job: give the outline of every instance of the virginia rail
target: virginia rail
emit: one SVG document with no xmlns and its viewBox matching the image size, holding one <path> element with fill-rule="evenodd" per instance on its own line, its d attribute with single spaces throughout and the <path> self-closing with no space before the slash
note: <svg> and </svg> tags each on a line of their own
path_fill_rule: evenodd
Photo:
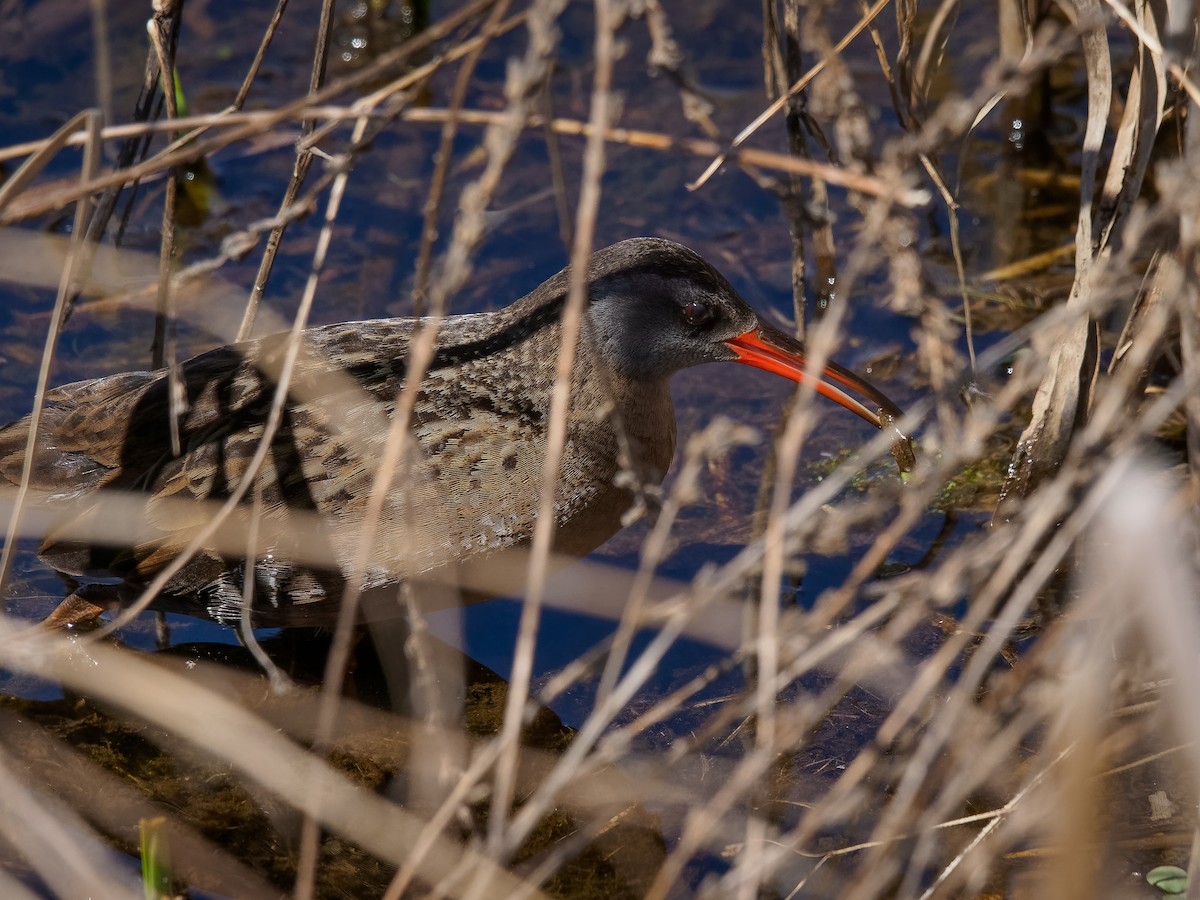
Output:
<svg viewBox="0 0 1200 900">
<path fill-rule="evenodd" d="M 706 362 L 737 361 L 799 381 L 806 380 L 803 345 L 757 317 L 721 274 L 694 252 L 671 241 L 637 237 L 593 253 L 588 268 L 589 298 L 573 373 L 567 440 L 556 495 L 556 552 L 582 556 L 616 532 L 640 485 L 658 485 L 672 460 L 677 432 L 667 381 L 679 369 Z M 413 410 L 411 431 L 416 448 L 392 483 L 366 573 L 367 588 L 397 583 L 402 576 L 527 544 L 533 532 L 552 387 L 570 271 L 565 269 L 516 302 L 495 312 L 446 317 Z M 177 421 L 181 452 L 173 453 L 168 418 L 168 380 L 164 371 L 125 373 L 67 385 L 47 393 L 32 469 L 32 492 L 69 521 L 110 490 L 142 496 L 152 537 L 110 547 L 80 542 L 58 528 L 45 537 L 39 554 L 59 572 L 84 581 L 99 574 L 122 580 L 127 597 L 177 556 L 209 514 L 193 500 L 227 498 L 258 447 L 286 341 L 279 336 L 218 348 L 185 362 L 180 369 L 185 398 Z M 409 341 L 420 324 L 418 319 L 383 319 L 307 329 L 282 421 L 251 492 L 261 498 L 262 539 L 255 568 L 255 622 L 283 624 L 328 620 L 337 606 L 343 568 L 349 567 L 389 422 L 404 382 Z M 215 549 L 202 551 L 171 578 L 159 603 L 227 620 L 239 615 L 246 564 Z M 890 429 L 902 413 L 878 389 L 832 362 L 814 388 L 878 427 Z M 310 510 L 338 564 L 327 572 L 301 563 L 289 521 Z M 29 426 L 28 417 L 0 429 L 0 476 L 15 485 L 20 479 Z M 896 432 L 896 460 L 912 458 L 907 439 Z M 837 385 L 853 389 L 877 405 L 877 412 L 842 392 Z"/>
</svg>

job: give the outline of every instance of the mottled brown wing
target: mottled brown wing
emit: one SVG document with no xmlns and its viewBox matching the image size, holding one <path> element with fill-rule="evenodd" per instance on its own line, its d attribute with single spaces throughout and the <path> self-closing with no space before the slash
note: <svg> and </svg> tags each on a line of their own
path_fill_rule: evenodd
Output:
<svg viewBox="0 0 1200 900">
<path fill-rule="evenodd" d="M 195 501 L 225 501 L 240 483 L 262 439 L 276 385 L 264 372 L 273 369 L 278 344 L 258 343 L 213 351 L 183 365 L 181 375 L 186 400 L 180 420 L 181 455 L 171 452 L 167 380 L 162 373 L 127 374 L 64 386 L 48 396 L 35 454 L 33 488 L 43 499 L 63 509 L 61 522 L 46 535 L 40 552 L 55 569 L 78 576 L 110 574 L 134 581 L 147 581 L 173 560 L 211 516 L 212 507 Z M 319 562 L 349 564 L 386 438 L 403 371 L 402 365 L 373 366 L 366 375 L 352 366 L 361 355 L 321 345 L 346 332 L 340 327 L 320 331 L 295 370 L 289 401 L 246 503 L 259 494 L 264 512 L 260 529 L 274 556 L 310 565 L 314 547 Z M 468 512 L 449 500 L 441 486 L 443 467 L 427 463 L 428 449 L 444 451 L 443 464 L 465 463 L 468 481 L 482 476 L 477 444 L 479 422 L 460 404 L 453 411 L 458 423 L 446 424 L 438 411 L 445 405 L 419 398 L 415 440 L 388 497 L 371 560 L 375 581 L 393 580 L 395 571 L 416 565 L 424 569 L 459 554 L 467 544 L 458 533 Z M 125 491 L 144 498 L 143 523 L 151 528 L 151 537 L 124 547 L 97 547 L 72 538 L 69 531 L 86 517 L 98 522 L 106 516 L 101 489 Z M 23 420 L 0 430 L 0 474 L 17 483 L 30 422 Z M 229 561 L 213 549 L 190 563 L 168 586 L 177 593 L 203 588 Z"/>
<path fill-rule="evenodd" d="M 127 414 L 157 377 L 154 373 L 136 372 L 69 384 L 47 392 L 34 451 L 29 485 L 34 492 L 53 502 L 74 500 L 104 485 L 119 469 L 120 447 L 125 439 Z M 0 477 L 13 486 L 21 481 L 31 422 L 27 417 L 0 429 Z"/>
</svg>

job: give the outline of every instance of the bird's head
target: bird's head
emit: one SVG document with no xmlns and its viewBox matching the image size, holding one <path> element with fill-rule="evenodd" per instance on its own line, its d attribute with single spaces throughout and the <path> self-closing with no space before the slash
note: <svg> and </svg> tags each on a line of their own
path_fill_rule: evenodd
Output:
<svg viewBox="0 0 1200 900">
<path fill-rule="evenodd" d="M 763 369 L 799 383 L 809 383 L 818 392 L 880 428 L 888 428 L 903 415 L 900 409 L 872 384 L 830 360 L 818 374 L 806 369 L 806 352 L 802 343 L 761 319 L 713 267 L 688 248 L 663 239 L 637 238 L 618 243 L 594 254 L 589 267 L 590 302 L 588 318 L 590 335 L 607 364 L 625 377 L 638 381 L 660 381 L 681 369 L 706 362 L 733 361 Z M 845 387 L 873 402 L 874 410 L 845 392 Z"/>
</svg>

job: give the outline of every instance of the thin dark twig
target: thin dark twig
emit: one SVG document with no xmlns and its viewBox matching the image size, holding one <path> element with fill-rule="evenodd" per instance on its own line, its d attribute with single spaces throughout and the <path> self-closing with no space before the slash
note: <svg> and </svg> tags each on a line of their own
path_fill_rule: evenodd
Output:
<svg viewBox="0 0 1200 900">
<path fill-rule="evenodd" d="M 268 49 L 280 24 L 289 0 L 277 0 L 277 6 L 265 31 L 254 58 L 249 67 L 237 94 L 231 104 L 231 109 L 238 110 L 242 108 L 260 69 Z"/>
<path fill-rule="evenodd" d="M 413 296 L 414 314 L 419 316 L 425 314 L 427 303 L 427 292 L 433 248 L 436 241 L 443 194 L 452 157 L 453 143 L 458 131 L 456 113 L 462 109 L 473 76 L 480 57 L 494 36 L 510 4 L 510 0 L 497 0 L 481 31 L 481 38 L 463 60 L 456 77 L 447 108 L 450 114 L 443 124 L 430 187 L 424 206 L 419 249 L 415 267 Z"/>
<path fill-rule="evenodd" d="M 253 328 L 255 317 L 265 291 L 287 223 L 281 223 L 269 235 L 247 303 L 242 322 L 238 330 L 236 340 L 241 341 L 249 338 Z M 333 0 L 324 0 L 321 13 L 310 76 L 308 97 L 317 96 L 324 84 L 333 14 Z M 312 151 L 301 144 L 297 150 L 292 174 L 280 205 L 281 210 L 289 208 L 297 197 L 304 182 L 312 161 Z M 304 119 L 301 126 L 302 134 L 307 135 L 311 133 L 315 125 L 312 119 Z"/>
<path fill-rule="evenodd" d="M 160 238 L 159 277 L 157 287 L 155 322 L 152 346 L 152 365 L 154 369 L 167 368 L 168 390 L 168 428 L 173 456 L 179 457 L 181 451 L 179 423 L 184 392 L 178 365 L 174 302 L 171 286 L 171 274 L 174 251 L 176 207 L 179 168 L 174 167 L 167 172 Z M 146 24 L 162 82 L 160 88 L 164 99 L 168 121 L 177 118 L 176 97 L 177 83 L 174 54 L 175 46 L 161 19 L 154 17 Z"/>
<path fill-rule="evenodd" d="M 319 91 L 315 96 L 303 97 L 272 110 L 250 116 L 229 131 L 204 140 L 193 140 L 191 135 L 185 135 L 161 153 L 139 165 L 125 165 L 102 176 L 94 176 L 85 183 L 26 206 L 15 214 L 0 214 L 0 226 L 56 209 L 85 195 L 120 187 L 163 168 L 197 159 L 243 139 L 257 135 L 274 124 L 298 116 L 302 118 L 310 107 L 322 105 L 333 97 L 367 83 L 419 52 L 489 7 L 496 0 L 475 0 L 463 8 L 455 11 L 364 68 Z M 145 143 L 150 139 L 148 130 L 139 138 Z M 81 139 L 73 134 L 68 143 L 79 143 Z M 29 145 L 29 152 L 34 152 L 38 144 Z M 213 123 L 205 121 L 205 129 Z M 356 112 L 351 117 L 362 115 Z"/>
<path fill-rule="evenodd" d="M 138 122 L 157 120 L 167 100 L 164 84 L 174 84 L 174 69 L 163 71 L 162 62 L 164 58 L 173 60 L 179 37 L 183 0 L 156 5 L 154 14 L 147 23 L 147 29 L 154 40 L 148 49 L 142 84 L 132 117 Z M 100 194 L 87 226 L 82 272 L 86 276 L 94 249 L 102 240 L 118 203 L 128 187 L 125 206 L 114 239 L 116 246 L 121 243 L 138 190 L 138 180 L 113 184 Z M 145 159 L 152 137 L 148 135 L 127 140 L 120 150 L 115 167 L 119 170 L 127 168 L 139 159 Z M 67 311 L 69 316 L 78 296 L 70 298 Z"/>
<path fill-rule="evenodd" d="M 71 296 L 75 293 L 89 205 L 88 197 L 84 196 L 77 202 L 71 244 L 71 251 L 64 267 L 44 346 L 21 468 L 21 477 L 0 556 L 0 594 L 8 580 L 16 548 L 16 537 L 20 530 L 24 501 L 28 493 L 35 463 L 38 434 L 46 392 L 49 386 L 51 368 L 60 331 L 65 322 Z M 94 177 L 102 158 L 99 130 L 101 123 L 96 111 L 86 111 L 77 115 L 63 127 L 62 132 L 74 131 L 83 122 L 90 127 L 94 138 L 84 147 L 79 180 L 86 181 Z"/>
</svg>

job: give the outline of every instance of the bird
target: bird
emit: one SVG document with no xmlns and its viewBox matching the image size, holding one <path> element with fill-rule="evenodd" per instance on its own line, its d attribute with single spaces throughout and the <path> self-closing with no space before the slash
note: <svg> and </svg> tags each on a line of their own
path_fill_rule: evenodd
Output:
<svg viewBox="0 0 1200 900">
<path fill-rule="evenodd" d="M 203 546 L 167 580 L 156 604 L 230 622 L 241 616 L 247 580 L 252 582 L 255 624 L 284 625 L 330 620 L 351 571 L 367 589 L 391 586 L 427 571 L 530 545 L 537 518 L 551 402 L 571 274 L 568 266 L 513 304 L 488 312 L 447 316 L 437 321 L 434 349 L 406 414 L 410 437 L 383 501 L 363 569 L 356 568 L 359 534 L 392 421 L 398 413 L 416 335 L 430 320 L 394 317 L 305 328 L 270 447 L 240 502 L 259 511 L 260 535 L 254 551 L 241 557 L 227 546 Z M 31 494 L 60 517 L 44 535 L 38 553 L 47 564 L 80 585 L 59 624 L 97 615 L 114 604 L 95 597 L 129 597 L 174 562 L 212 513 L 202 501 L 222 501 L 238 488 L 263 437 L 289 336 L 277 335 L 211 349 L 180 364 L 174 383 L 166 370 L 127 372 L 69 384 L 47 391 L 29 465 Z M 679 370 L 708 362 L 738 362 L 804 383 L 894 437 L 893 454 L 904 470 L 912 465 L 911 441 L 896 429 L 901 409 L 863 378 L 830 361 L 817 377 L 806 372 L 804 345 L 757 315 L 719 271 L 683 244 L 641 236 L 595 251 L 587 262 L 585 303 L 570 381 L 566 434 L 554 501 L 554 551 L 581 557 L 615 534 L 639 494 L 662 483 L 674 455 L 677 429 L 668 381 Z M 72 526 L 87 516 L 104 517 L 103 499 L 117 492 L 132 494 L 144 504 L 138 534 L 99 542 L 73 535 Z M 0 429 L 0 479 L 16 486 L 21 480 L 32 421 L 28 416 Z M 330 564 L 311 565 L 296 534 L 314 524 Z M 845 392 L 852 390 L 877 407 L 873 409 Z"/>
</svg>

